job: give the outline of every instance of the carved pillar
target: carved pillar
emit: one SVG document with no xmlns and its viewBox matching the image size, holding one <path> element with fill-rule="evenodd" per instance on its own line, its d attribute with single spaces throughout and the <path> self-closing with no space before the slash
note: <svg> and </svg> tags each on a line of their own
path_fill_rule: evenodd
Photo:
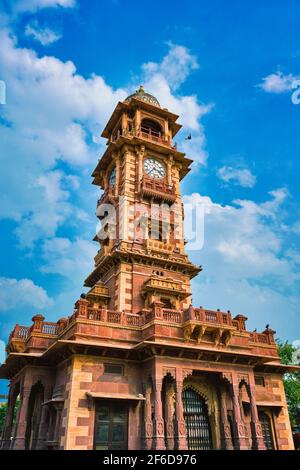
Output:
<svg viewBox="0 0 300 470">
<path fill-rule="evenodd" d="M 228 420 L 228 414 L 226 400 L 226 391 L 225 387 L 222 387 L 220 392 L 221 402 L 221 421 L 223 433 L 223 438 L 224 442 L 223 447 L 227 450 L 232 450 L 234 449 L 232 441 L 231 430 L 230 424 Z"/>
<path fill-rule="evenodd" d="M 47 434 L 49 422 L 49 412 L 48 405 L 44 404 L 46 405 L 42 405 L 41 415 L 40 420 L 38 434 L 38 436 L 36 440 L 36 449 L 38 450 L 42 450 L 46 449 L 46 444 Z M 48 387 L 45 389 L 44 400 L 46 403 L 51 397 L 51 389 L 52 388 Z"/>
<path fill-rule="evenodd" d="M 49 414 L 48 426 L 47 429 L 46 437 L 46 441 L 51 441 L 53 440 L 54 432 L 54 409 L 52 405 L 50 405 L 48 410 Z"/>
<path fill-rule="evenodd" d="M 154 408 L 153 443 L 153 449 L 158 450 L 165 450 L 164 427 L 164 423 L 162 409 L 162 402 L 161 398 L 162 386 L 162 382 L 157 380 L 156 380 L 154 384 Z"/>
<path fill-rule="evenodd" d="M 244 423 L 243 423 L 240 409 L 239 396 L 239 383 L 233 383 L 231 389 L 232 393 L 233 409 L 233 418 L 234 436 L 234 440 L 235 448 L 239 450 L 247 450 L 248 448 L 246 440 L 246 432 Z"/>
<path fill-rule="evenodd" d="M 251 420 L 250 427 L 251 425 L 252 445 L 253 450 L 266 450 L 266 449 L 262 433 L 262 428 L 258 416 L 255 394 L 255 389 L 254 384 L 250 382 L 249 386 L 247 388 L 248 393 L 250 401 Z"/>
<path fill-rule="evenodd" d="M 175 431 L 176 445 L 178 450 L 187 450 L 188 448 L 186 433 L 186 429 L 183 411 L 182 392 L 182 385 L 183 387 L 182 381 L 176 380 L 176 384 L 175 407 Z"/>
<path fill-rule="evenodd" d="M 10 388 L 9 396 L 8 401 L 8 406 L 5 421 L 5 426 L 3 438 L 1 446 L 2 449 L 9 449 L 11 441 L 12 433 L 14 409 L 16 401 L 17 396 L 14 388 Z"/>
<path fill-rule="evenodd" d="M 156 318 L 161 319 L 163 316 L 163 308 L 164 304 L 162 302 L 158 301 L 154 301 L 151 305 L 155 320 Z"/>
<path fill-rule="evenodd" d="M 170 156 L 167 163 L 168 170 L 167 173 L 167 181 L 169 186 L 173 185 L 172 184 L 172 172 L 173 160 L 172 156 Z"/>
<path fill-rule="evenodd" d="M 29 399 L 31 390 L 31 387 L 23 387 L 21 394 L 20 406 L 18 415 L 18 419 L 16 425 L 16 432 L 14 440 L 13 448 L 16 450 L 25 450 L 25 440 L 27 424 L 28 412 Z"/>
<path fill-rule="evenodd" d="M 60 440 L 60 433 L 61 417 L 63 405 L 63 403 L 57 403 L 55 406 L 56 412 L 56 416 L 54 432 L 54 440 L 57 444 L 57 448 L 59 448 Z"/>
<path fill-rule="evenodd" d="M 143 177 L 143 160 L 144 156 L 145 148 L 146 147 L 142 146 L 136 152 L 138 157 L 137 168 L 137 175 L 138 191 L 140 191 L 141 183 L 141 181 Z"/>
<path fill-rule="evenodd" d="M 166 434 L 166 446 L 168 450 L 174 450 L 174 386 L 173 382 L 166 384 L 165 408 L 165 412 Z"/>
<path fill-rule="evenodd" d="M 246 441 L 247 449 L 251 449 L 251 436 L 249 436 L 248 427 L 247 423 L 246 422 L 244 410 L 242 400 L 241 391 L 239 394 L 239 402 L 241 417 L 242 422 L 244 425 Z"/>
<path fill-rule="evenodd" d="M 116 175 L 115 179 L 114 192 L 114 196 L 117 196 L 119 192 L 119 188 L 120 174 L 120 155 L 118 154 L 116 154 L 115 159 Z M 127 121 L 126 123 L 126 128 L 127 126 Z"/>
<path fill-rule="evenodd" d="M 153 431 L 152 414 L 152 409 L 151 398 L 152 388 L 150 385 L 146 388 L 145 397 L 146 399 L 144 403 L 144 448 L 148 450 L 152 448 Z"/>
</svg>

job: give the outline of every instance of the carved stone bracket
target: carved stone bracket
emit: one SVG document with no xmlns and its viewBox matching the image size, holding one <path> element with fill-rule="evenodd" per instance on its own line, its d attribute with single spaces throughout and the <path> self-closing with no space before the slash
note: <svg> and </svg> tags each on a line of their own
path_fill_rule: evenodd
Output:
<svg viewBox="0 0 300 470">
<path fill-rule="evenodd" d="M 198 343 L 200 343 L 204 334 L 205 334 L 206 328 L 207 327 L 202 325 L 199 327 L 195 327 L 193 332 L 193 334 L 195 330 L 196 335 L 196 339 Z"/>
<path fill-rule="evenodd" d="M 246 374 L 238 374 L 238 383 L 239 385 L 242 381 L 243 382 L 248 385 L 249 385 L 249 376 Z"/>
<path fill-rule="evenodd" d="M 183 369 L 182 373 L 183 379 L 187 378 L 188 376 L 192 376 L 193 372 L 193 369 Z"/>
<path fill-rule="evenodd" d="M 168 375 L 169 375 L 174 379 L 176 380 L 176 368 L 166 367 L 164 367 L 162 371 L 163 371 L 163 377 L 167 376 Z"/>
<path fill-rule="evenodd" d="M 188 325 L 184 327 L 184 339 L 185 341 L 189 341 L 192 333 L 192 327 L 189 325 Z"/>
<path fill-rule="evenodd" d="M 224 372 L 221 374 L 223 379 L 230 384 L 232 384 L 233 383 L 232 374 L 228 372 Z"/>
</svg>

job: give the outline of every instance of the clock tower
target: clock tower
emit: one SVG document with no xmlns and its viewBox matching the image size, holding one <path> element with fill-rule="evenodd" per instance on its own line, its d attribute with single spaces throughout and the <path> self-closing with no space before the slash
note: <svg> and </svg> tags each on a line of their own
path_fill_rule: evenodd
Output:
<svg viewBox="0 0 300 470">
<path fill-rule="evenodd" d="M 101 227 L 95 239 L 99 244 L 99 250 L 95 258 L 95 268 L 85 281 L 85 285 L 91 288 L 90 293 L 103 291 L 103 296 L 97 296 L 98 302 L 113 310 L 137 313 L 148 308 L 155 302 L 160 302 L 166 309 L 187 309 L 191 302 L 190 280 L 202 269 L 190 263 L 185 252 L 182 225 L 184 216 L 180 190 L 180 181 L 188 172 L 192 161 L 179 151 L 173 141 L 174 137 L 181 127 L 177 122 L 178 116 L 161 107 L 156 98 L 145 92 L 142 86 L 136 92 L 117 105 L 102 134 L 107 140 L 107 148 L 93 172 L 93 183 L 102 189 L 103 193 L 97 204 L 97 213 Z"/>
<path fill-rule="evenodd" d="M 99 245 L 94 268 L 84 283 L 91 289 L 76 301 L 72 314 L 49 323 L 41 313 L 35 315 L 30 326 L 15 325 L 8 341 L 6 362 L 0 366 L 0 378 L 10 379 L 8 406 L 1 448 L 8 449 L 129 450 L 142 449 L 152 450 L 267 449 L 289 450 L 294 448 L 283 383 L 283 373 L 297 371 L 297 366 L 281 365 L 273 330 L 268 327 L 262 332 L 246 330 L 246 316 L 239 314 L 233 317 L 230 311 L 212 310 L 191 305 L 190 281 L 201 269 L 190 262 L 186 254 L 182 226 L 184 216 L 179 183 L 188 172 L 192 161 L 177 149 L 173 140 L 181 126 L 177 122 L 178 116 L 161 107 L 157 100 L 141 88 L 117 105 L 102 134 L 107 140 L 107 146 L 93 173 L 93 182 L 103 190 L 97 205 L 99 228 L 95 240 Z"/>
</svg>

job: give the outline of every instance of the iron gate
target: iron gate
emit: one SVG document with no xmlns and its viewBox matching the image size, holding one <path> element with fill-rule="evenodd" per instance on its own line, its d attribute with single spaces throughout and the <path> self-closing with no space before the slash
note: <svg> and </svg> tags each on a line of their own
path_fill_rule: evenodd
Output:
<svg viewBox="0 0 300 470">
<path fill-rule="evenodd" d="M 189 450 L 212 450 L 212 445 L 211 432 L 207 407 L 204 399 L 196 392 L 192 388 L 188 388 L 183 391 L 182 397 L 183 401 L 184 417 L 186 425 L 188 446 Z"/>
</svg>

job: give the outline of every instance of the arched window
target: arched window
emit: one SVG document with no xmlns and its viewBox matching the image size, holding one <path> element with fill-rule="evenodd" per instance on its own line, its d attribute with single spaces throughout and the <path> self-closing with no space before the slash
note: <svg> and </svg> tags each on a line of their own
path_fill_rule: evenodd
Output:
<svg viewBox="0 0 300 470">
<path fill-rule="evenodd" d="M 182 396 L 184 412 L 184 418 L 186 423 L 188 447 L 189 450 L 212 450 L 212 438 L 207 406 L 204 399 L 196 392 L 192 388 L 188 388 L 183 391 Z"/>
<path fill-rule="evenodd" d="M 150 134 L 156 137 L 162 137 L 163 131 L 162 133 L 162 128 L 159 123 L 153 120 L 144 118 L 141 123 L 141 132 L 149 135 Z"/>
</svg>

